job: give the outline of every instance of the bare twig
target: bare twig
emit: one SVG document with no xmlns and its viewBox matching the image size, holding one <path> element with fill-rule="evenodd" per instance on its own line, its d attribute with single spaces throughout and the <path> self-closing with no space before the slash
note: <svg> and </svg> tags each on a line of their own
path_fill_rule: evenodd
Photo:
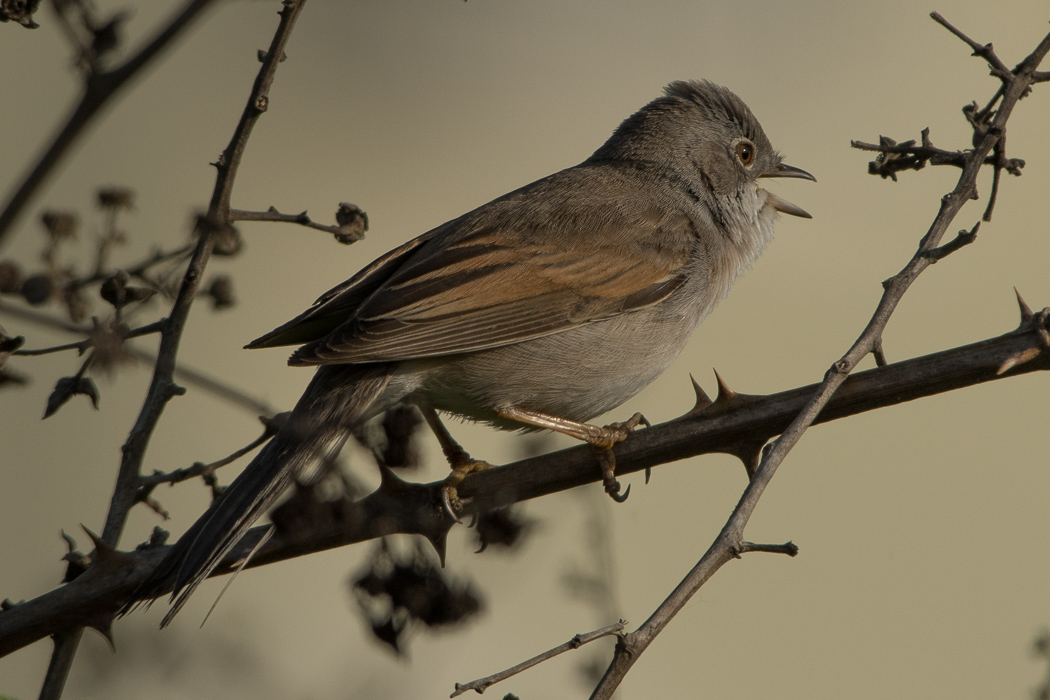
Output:
<svg viewBox="0 0 1050 700">
<path fill-rule="evenodd" d="M 83 340 L 71 343 L 36 349 L 19 349 L 11 354 L 20 356 L 39 356 L 69 350 L 76 350 L 81 353 L 95 346 L 96 339 L 91 334 L 91 329 L 84 329 L 74 331 L 89 334 Z M 150 334 L 162 332 L 166 323 L 166 318 L 134 329 L 116 329 L 123 340 L 135 338 Z M 6 306 L 0 301 L 0 312 L 10 312 L 13 307 Z M 72 328 L 66 326 L 63 322 L 59 322 L 64 330 L 71 330 L 76 327 L 69 324 Z M 33 311 L 22 309 L 17 310 L 26 312 L 25 318 L 29 318 Z M 42 318 L 51 319 L 40 314 Z"/>
<path fill-rule="evenodd" d="M 194 249 L 194 244 L 188 244 L 169 251 L 155 251 L 138 263 L 122 268 L 131 276 L 151 284 L 154 282 L 145 276 L 148 271 L 157 265 L 165 262 L 189 257 Z M 71 281 L 70 285 L 75 288 L 81 288 L 104 280 L 112 274 L 112 270 L 105 270 L 97 269 L 92 275 Z"/>
<path fill-rule="evenodd" d="M 39 696 L 40 700 L 57 700 L 61 697 L 67 677 L 77 650 L 84 628 L 78 627 L 54 634 L 54 642 L 55 646 Z"/>
<path fill-rule="evenodd" d="M 175 367 L 175 377 L 178 381 L 193 385 L 247 409 L 258 415 L 272 416 L 276 414 L 277 410 L 261 399 L 250 395 L 239 389 L 216 378 L 187 366 L 180 364 Z M 0 302 L 0 313 L 11 315 L 36 324 L 69 332 L 87 335 L 91 333 L 91 329 L 81 326 L 32 310 Z M 163 319 L 130 331 L 124 338 L 129 339 L 162 330 L 167 321 Z M 78 342 L 19 354 L 44 354 L 45 351 L 56 352 L 63 349 L 91 348 L 90 338 Z M 145 363 L 152 365 L 156 362 L 156 354 L 129 346 L 128 354 Z"/>
<path fill-rule="evenodd" d="M 214 245 L 216 233 L 230 226 L 230 199 L 235 178 L 248 140 L 255 123 L 268 106 L 269 90 L 289 36 L 306 0 L 284 0 L 279 25 L 255 81 L 245 108 L 231 140 L 217 164 L 216 182 L 207 215 L 197 220 L 198 238 L 170 314 L 165 321 L 153 377 L 142 409 L 122 449 L 122 458 L 103 533 L 96 543 L 96 552 L 115 546 L 123 531 L 129 512 L 137 501 L 141 467 L 150 438 L 168 401 L 186 391 L 174 383 L 176 358 L 184 327 Z M 101 103 L 168 40 L 161 41 L 162 37 L 175 34 L 209 0 L 192 0 L 186 10 L 149 46 L 123 66 L 113 71 L 91 76 L 84 99 L 62 133 L 0 217 L 0 238 L 21 207 Z M 56 647 L 44 686 L 56 688 L 53 697 L 60 698 L 62 685 L 76 651 L 74 642 L 69 649 Z"/>
<path fill-rule="evenodd" d="M 738 559 L 741 554 L 752 552 L 760 552 L 785 554 L 791 557 L 796 557 L 800 549 L 793 542 L 789 542 L 782 544 L 759 544 L 744 541 L 735 549 L 735 555 Z"/>
<path fill-rule="evenodd" d="M 345 244 L 353 243 L 361 239 L 368 228 L 368 217 L 358 206 L 343 201 L 336 213 L 337 225 L 325 225 L 314 222 L 305 211 L 298 214 L 286 214 L 279 212 L 273 205 L 266 212 L 240 210 L 234 209 L 230 211 L 232 221 L 259 221 L 293 223 L 333 234 L 337 242 Z"/>
<path fill-rule="evenodd" d="M 141 494 L 148 495 L 145 491 L 163 483 L 175 484 L 189 479 L 214 473 L 216 469 L 228 465 L 257 448 L 264 443 L 274 435 L 274 431 L 267 428 L 260 436 L 247 445 L 237 450 L 223 458 L 211 463 L 196 462 L 191 467 L 180 469 L 166 473 L 158 471 L 151 475 L 142 476 L 140 480 L 142 487 Z"/>
<path fill-rule="evenodd" d="M 54 346 L 34 349 L 20 349 L 10 354 L 17 356 L 39 356 L 61 352 L 67 350 L 76 350 L 81 354 L 91 345 L 92 341 L 89 337 L 81 341 Z"/>
<path fill-rule="evenodd" d="M 592 700 L 608 700 L 640 656 L 707 580 L 739 551 L 743 541 L 743 531 L 766 487 L 785 457 L 825 408 L 859 362 L 874 349 L 900 299 L 920 273 L 933 262 L 929 253 L 936 248 L 951 222 L 975 192 L 978 172 L 1002 135 L 1015 105 L 1030 88 L 1033 73 L 1050 49 L 1050 33 L 1046 36 L 1035 50 L 1012 72 L 1008 71 L 992 50 L 991 44 L 983 46 L 971 40 L 934 13 L 933 18 L 965 41 L 986 60 L 1004 84 L 1001 103 L 991 124 L 975 143 L 955 189 L 943 197 L 938 214 L 909 263 L 885 285 L 885 291 L 872 318 L 848 352 L 828 370 L 820 387 L 790 425 L 764 454 L 758 467 L 721 532 L 701 559 L 665 600 L 638 629 L 624 636 L 604 676 L 591 695 Z"/>
<path fill-rule="evenodd" d="M 269 90 L 286 43 L 306 0 L 284 0 L 280 23 L 255 81 L 246 106 L 232 138 L 216 166 L 218 171 L 212 198 L 207 215 L 198 220 L 199 235 L 196 246 L 163 333 L 154 374 L 142 411 L 125 444 L 116 487 L 102 536 L 105 541 L 115 543 L 123 529 L 127 513 L 135 502 L 141 465 L 149 439 L 168 400 L 178 391 L 174 381 L 175 359 L 184 326 L 212 249 L 214 231 L 229 225 L 229 204 L 235 177 L 252 130 L 258 119 L 267 109 Z"/>
<path fill-rule="evenodd" d="M 938 247 L 926 250 L 922 253 L 932 262 L 936 262 L 965 246 L 974 242 L 981 222 L 977 222 L 969 231 L 965 229 L 959 231 L 956 237 L 951 241 Z"/>
<path fill-rule="evenodd" d="M 472 689 L 480 695 L 489 687 L 510 677 L 528 669 L 565 652 L 575 650 L 588 643 L 604 637 L 622 632 L 626 624 L 625 620 L 621 620 L 617 623 L 585 634 L 578 634 L 569 641 L 512 667 L 505 670 L 465 684 L 455 683 L 455 690 L 449 697 L 455 697 Z"/>
<path fill-rule="evenodd" d="M 972 151 L 949 151 L 934 147 L 929 139 L 929 129 L 922 129 L 922 146 L 917 146 L 914 140 L 899 143 L 888 137 L 880 137 L 880 144 L 873 144 L 857 140 L 851 140 L 851 146 L 859 150 L 874 151 L 880 154 L 877 159 L 869 163 L 868 173 L 896 181 L 896 173 L 906 170 L 920 170 L 928 164 L 936 166 L 944 165 L 964 168 L 969 161 Z M 1025 163 L 1023 159 L 1006 159 L 997 148 L 995 153 L 986 157 L 983 164 L 996 166 L 996 178 L 1001 168 L 1013 174 L 1018 176 Z"/>
<path fill-rule="evenodd" d="M 973 49 L 973 55 L 983 58 L 989 65 L 994 75 L 1007 83 L 1013 76 L 1010 70 L 995 54 L 992 43 L 980 44 L 955 27 L 937 12 L 932 12 L 930 16 L 935 21 L 943 26 L 949 31 Z"/>
<path fill-rule="evenodd" d="M 150 62 L 191 24 L 194 20 L 213 0 L 188 0 L 183 7 L 145 47 L 121 65 L 108 71 L 90 74 L 87 78 L 83 95 L 66 122 L 40 159 L 24 179 L 18 189 L 11 197 L 0 214 L 0 246 L 10 230 L 13 223 L 39 187 L 103 106 L 135 75 Z"/>
</svg>

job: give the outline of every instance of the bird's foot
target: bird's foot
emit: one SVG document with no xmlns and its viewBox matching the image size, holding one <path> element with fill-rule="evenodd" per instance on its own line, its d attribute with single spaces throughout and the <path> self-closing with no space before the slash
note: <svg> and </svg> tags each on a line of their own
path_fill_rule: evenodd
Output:
<svg viewBox="0 0 1050 700">
<path fill-rule="evenodd" d="M 635 413 L 631 418 L 624 422 L 616 422 L 600 428 L 589 426 L 593 428 L 593 433 L 584 438 L 594 449 L 601 468 L 604 489 L 615 502 L 622 503 L 627 500 L 630 492 L 630 484 L 621 496 L 619 483 L 615 476 L 615 457 L 612 451 L 613 446 L 627 439 L 630 433 L 640 425 L 651 426 L 641 413 Z"/>
<path fill-rule="evenodd" d="M 494 466 L 484 461 L 472 459 L 466 452 L 462 452 L 451 464 L 452 470 L 443 483 L 441 490 L 442 505 L 446 513 L 457 523 L 463 523 L 458 514 L 463 511 L 464 502 L 458 497 L 457 486 L 466 476 L 472 473 L 489 469 Z"/>
</svg>

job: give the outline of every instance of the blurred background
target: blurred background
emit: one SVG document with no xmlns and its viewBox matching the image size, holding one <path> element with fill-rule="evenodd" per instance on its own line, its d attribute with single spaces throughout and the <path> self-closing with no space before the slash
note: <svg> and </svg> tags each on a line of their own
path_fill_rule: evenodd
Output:
<svg viewBox="0 0 1050 700">
<path fill-rule="evenodd" d="M 345 248 L 325 234 L 286 224 L 240 224 L 246 249 L 235 259 L 213 259 L 208 274 L 231 274 L 238 304 L 220 313 L 198 303 L 181 347 L 181 363 L 211 373 L 280 409 L 291 408 L 311 373 L 285 366 L 285 350 L 243 352 L 244 343 L 282 323 L 379 254 L 502 193 L 585 159 L 629 115 L 677 78 L 707 78 L 730 87 L 748 103 L 787 162 L 816 174 L 819 182 L 779 181 L 771 189 L 814 214 L 812 221 L 783 217 L 776 239 L 663 378 L 609 419 L 640 411 L 657 423 L 691 408 L 690 372 L 712 393 L 714 366 L 735 390 L 762 395 L 818 381 L 866 324 L 887 279 L 906 263 L 958 175 L 950 168 L 904 174 L 896 184 L 866 175 L 869 154 L 851 149 L 849 140 L 915 139 L 928 126 L 935 146 L 954 149 L 971 144 L 961 106 L 987 102 L 998 84 L 965 45 L 927 17 L 935 9 L 1013 66 L 1050 30 L 1046 3 L 1033 0 L 850 3 L 711 0 L 463 2 L 315 2 L 302 15 L 237 179 L 233 204 L 241 209 L 302 211 L 328 224 L 340 200 L 360 204 L 372 222 L 367 239 Z M 640 660 L 622 685 L 621 698 L 710 696 L 728 698 L 1028 697 L 1047 672 L 1030 649 L 1050 620 L 1050 475 L 1045 454 L 1050 378 L 1039 374 L 999 381 L 817 427 L 790 453 L 746 531 L 753 542 L 797 542 L 800 557 L 752 554 L 720 571 Z M 199 623 L 225 581 L 208 581 L 169 630 L 156 631 L 164 605 L 115 624 L 116 656 L 94 631 L 85 636 L 65 697 L 440 698 L 459 683 L 487 675 L 620 617 L 638 626 L 705 551 L 745 486 L 745 473 L 733 457 L 706 456 L 656 468 L 648 487 L 634 474 L 631 500 L 615 506 L 597 484 L 523 505 L 537 525 L 518 551 L 474 554 L 475 538 L 461 526 L 449 536 L 448 573 L 476 581 L 487 607 L 474 624 L 443 634 L 417 634 L 402 658 L 375 644 L 346 585 L 372 545 L 349 547 L 243 573 L 201 630 Z M 277 22 L 275 0 L 220 2 L 91 126 L 24 214 L 0 256 L 34 266 L 45 241 L 39 215 L 46 208 L 77 210 L 82 234 L 65 254 L 88 258 L 103 220 L 94 202 L 99 186 L 127 186 L 136 192 L 134 209 L 121 220 L 131 240 L 114 257 L 128 262 L 187 240 L 192 215 L 206 206 L 214 180 L 213 162 L 229 140 Z M 79 524 L 101 530 L 123 442 L 144 398 L 150 369 L 132 364 L 99 379 L 100 411 L 79 396 L 46 422 L 39 420 L 54 381 L 80 367 L 72 353 L 9 362 L 33 382 L 0 392 L 0 598 L 29 599 L 55 587 L 63 574 L 61 528 L 90 550 Z M 1006 333 L 1018 324 L 1015 285 L 1036 310 L 1049 304 L 1050 85 L 1021 102 L 1009 125 L 1009 155 L 1027 160 L 1023 178 L 1005 177 L 992 223 L 983 225 L 976 243 L 927 271 L 902 302 L 884 337 L 891 362 Z M 0 25 L 0 191 L 6 199 L 70 110 L 80 90 L 68 47 L 48 11 L 39 12 L 37 31 Z M 218 459 L 257 436 L 260 427 L 252 413 L 193 387 L 170 404 L 150 447 L 144 469 L 165 471 Z M 529 698 L 584 698 L 592 686 L 580 666 L 608 661 L 611 640 L 556 659 L 489 690 Z M 165 523 L 145 507 L 135 510 L 120 546 L 133 549 L 157 523 L 179 535 L 206 506 L 210 493 L 197 481 L 155 492 L 173 518 Z M 473 454 L 497 463 L 570 443 L 554 437 L 543 443 L 454 422 L 451 429 Z M 0 695 L 36 697 L 53 646 L 45 640 L 0 661 Z M 128 55 L 179 3 L 98 0 L 101 14 L 131 8 L 123 54 Z M 0 323 L 38 348 L 75 338 L 4 316 Z M 614 590 L 594 601 L 566 582 L 611 569 Z M 443 477 L 445 464 L 427 435 L 425 481 Z M 984 199 L 967 205 L 952 231 L 975 224 Z M 368 460 L 350 456 L 359 475 L 375 480 Z M 227 484 L 243 462 L 219 472 Z"/>
</svg>

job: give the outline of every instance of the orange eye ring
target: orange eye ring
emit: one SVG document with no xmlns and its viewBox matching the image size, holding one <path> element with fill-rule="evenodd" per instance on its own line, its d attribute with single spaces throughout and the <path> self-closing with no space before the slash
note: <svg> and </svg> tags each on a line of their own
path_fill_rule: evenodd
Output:
<svg viewBox="0 0 1050 700">
<path fill-rule="evenodd" d="M 755 150 L 753 145 L 747 141 L 739 141 L 735 147 L 735 152 L 736 156 L 745 167 L 749 166 L 753 163 L 755 155 Z"/>
</svg>

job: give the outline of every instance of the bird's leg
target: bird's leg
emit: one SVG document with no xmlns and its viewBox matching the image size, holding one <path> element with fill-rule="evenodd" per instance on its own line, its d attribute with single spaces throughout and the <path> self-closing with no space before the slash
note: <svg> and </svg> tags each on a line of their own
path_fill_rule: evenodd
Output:
<svg viewBox="0 0 1050 700">
<path fill-rule="evenodd" d="M 424 404 L 416 403 L 427 423 L 435 435 L 452 470 L 442 486 L 442 502 L 445 510 L 454 521 L 461 522 L 457 514 L 463 507 L 463 503 L 458 497 L 457 486 L 468 474 L 488 469 L 493 466 L 486 462 L 474 459 L 458 444 L 445 427 L 434 409 Z"/>
<path fill-rule="evenodd" d="M 617 502 L 624 502 L 629 495 L 630 487 L 620 496 L 620 483 L 615 479 L 615 458 L 612 451 L 614 445 L 625 440 L 631 432 L 640 425 L 650 425 L 641 413 L 635 413 L 628 421 L 615 423 L 601 427 L 517 408 L 506 408 L 498 411 L 499 416 L 531 426 L 553 430 L 588 443 L 593 447 L 601 469 L 603 485 L 607 493 Z"/>
</svg>

